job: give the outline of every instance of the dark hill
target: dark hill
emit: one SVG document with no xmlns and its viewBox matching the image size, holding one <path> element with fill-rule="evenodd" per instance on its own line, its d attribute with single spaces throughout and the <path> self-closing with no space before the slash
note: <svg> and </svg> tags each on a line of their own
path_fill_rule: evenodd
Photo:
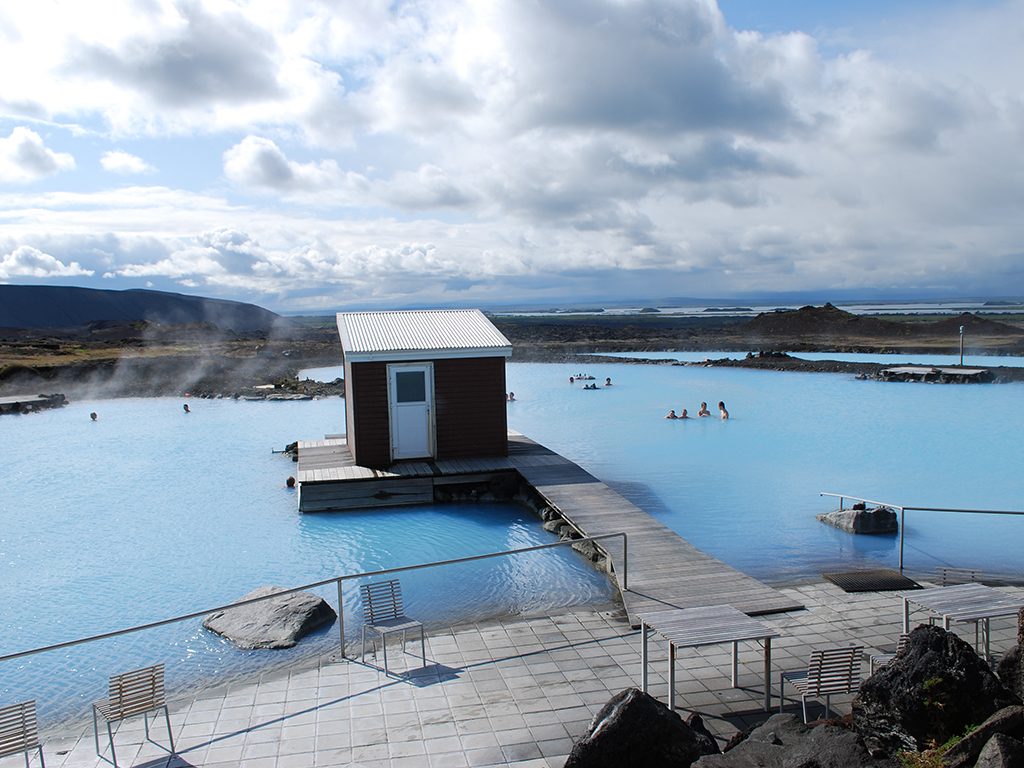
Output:
<svg viewBox="0 0 1024 768">
<path fill-rule="evenodd" d="M 958 316 L 942 319 L 929 324 L 930 332 L 942 335 L 956 336 L 959 332 L 959 327 L 963 326 L 966 333 L 974 335 L 1006 336 L 1022 334 L 1020 329 L 1006 324 L 967 312 Z"/>
<path fill-rule="evenodd" d="M 0 327 L 9 328 L 68 329 L 100 324 L 127 324 L 141 322 L 169 325 L 200 325 L 238 333 L 267 332 L 282 319 L 277 314 L 251 304 L 150 290 L 137 289 L 120 291 L 54 286 L 0 285 Z"/>
<path fill-rule="evenodd" d="M 823 307 L 806 306 L 794 311 L 763 313 L 747 322 L 745 329 L 751 333 L 772 336 L 828 335 L 849 337 L 902 335 L 906 331 L 898 324 L 872 317 L 854 315 L 827 303 Z"/>
<path fill-rule="evenodd" d="M 909 322 L 896 322 L 875 317 L 854 315 L 827 303 L 823 307 L 806 306 L 794 311 L 763 313 L 747 322 L 744 331 L 764 337 L 807 336 L 843 338 L 916 338 L 920 337 L 955 338 L 959 332 L 959 326 L 964 326 L 967 333 L 977 336 L 1022 336 L 1018 328 L 969 313 L 933 321 Z"/>
</svg>

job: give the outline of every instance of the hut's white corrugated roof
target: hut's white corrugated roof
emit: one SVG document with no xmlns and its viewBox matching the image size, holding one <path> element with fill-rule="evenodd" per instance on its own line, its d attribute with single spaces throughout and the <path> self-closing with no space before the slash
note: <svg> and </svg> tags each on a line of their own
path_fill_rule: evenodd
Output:
<svg viewBox="0 0 1024 768">
<path fill-rule="evenodd" d="M 497 356 L 510 357 L 512 344 L 478 309 L 467 310 L 428 310 L 345 312 L 337 314 L 337 325 L 345 358 L 351 361 L 420 358 L 425 359 L 450 357 Z"/>
</svg>

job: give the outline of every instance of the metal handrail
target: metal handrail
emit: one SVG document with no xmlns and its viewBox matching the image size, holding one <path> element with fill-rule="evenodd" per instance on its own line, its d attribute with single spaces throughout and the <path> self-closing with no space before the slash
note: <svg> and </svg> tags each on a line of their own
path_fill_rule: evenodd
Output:
<svg viewBox="0 0 1024 768">
<path fill-rule="evenodd" d="M 426 568 L 458 564 L 497 557 L 502 557 L 590 541 L 621 537 L 623 542 L 621 591 L 628 591 L 628 538 L 626 532 L 619 532 L 566 540 L 516 549 L 451 559 L 338 576 L 283 590 L 266 595 L 131 627 L 0 656 L 2 662 L 155 628 L 208 615 L 217 612 L 252 604 L 277 597 L 327 585 L 337 583 L 339 606 L 338 613 L 341 657 L 345 659 L 344 610 L 342 587 L 344 581 Z"/>
<path fill-rule="evenodd" d="M 852 495 L 829 492 L 819 492 L 819 496 L 823 496 L 839 498 L 840 502 L 839 510 L 843 512 L 843 502 L 847 499 L 877 506 L 883 506 L 900 510 L 899 539 L 899 570 L 901 574 L 904 569 L 905 511 L 926 511 L 948 513 L 983 514 L 1020 516 L 1024 515 L 1024 511 L 1016 510 L 1003 510 L 915 506 L 883 502 Z"/>
</svg>

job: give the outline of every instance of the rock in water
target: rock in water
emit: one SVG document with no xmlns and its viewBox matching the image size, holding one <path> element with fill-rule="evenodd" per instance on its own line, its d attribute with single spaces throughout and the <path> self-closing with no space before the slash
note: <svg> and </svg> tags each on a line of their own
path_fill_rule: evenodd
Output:
<svg viewBox="0 0 1024 768">
<path fill-rule="evenodd" d="M 337 615 L 333 608 L 319 596 L 306 592 L 298 592 L 240 607 L 213 613 L 207 616 L 203 623 L 205 628 L 228 639 L 241 649 L 277 649 L 293 647 L 297 641 L 312 631 L 335 620 Z M 280 592 L 285 588 L 273 586 L 261 586 L 242 597 L 242 601 Z"/>
<path fill-rule="evenodd" d="M 898 522 L 896 514 L 891 508 L 883 506 L 871 509 L 864 509 L 862 504 L 860 508 L 839 510 L 815 516 L 818 520 L 851 533 L 862 534 L 883 534 L 894 533 L 898 531 Z"/>
<path fill-rule="evenodd" d="M 612 698 L 596 715 L 586 736 L 575 744 L 565 764 L 565 768 L 648 768 L 688 768 L 692 762 L 712 748 L 717 752 L 717 745 L 700 723 L 700 731 L 692 730 L 680 716 L 647 694 L 635 688 L 624 690 Z"/>
<path fill-rule="evenodd" d="M 863 683 L 852 707 L 854 726 L 870 746 L 876 746 L 888 754 L 907 749 L 916 751 L 934 746 L 963 733 L 968 727 L 979 724 L 999 709 L 1019 702 L 968 644 L 955 635 L 939 627 L 921 625 L 911 633 L 905 651 Z"/>
</svg>

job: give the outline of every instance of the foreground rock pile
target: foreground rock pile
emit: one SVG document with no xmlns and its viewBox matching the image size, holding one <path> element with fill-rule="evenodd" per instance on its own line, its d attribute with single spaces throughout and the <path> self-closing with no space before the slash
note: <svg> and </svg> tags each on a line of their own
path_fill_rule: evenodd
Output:
<svg viewBox="0 0 1024 768">
<path fill-rule="evenodd" d="M 722 753 L 696 714 L 687 721 L 656 700 L 636 689 L 628 689 L 615 696 L 596 716 L 587 735 L 574 746 L 565 768 L 647 768 L 844 768 L 1024 768 L 1024 710 L 1020 697 L 1020 646 L 999 667 L 1002 681 L 965 641 L 938 627 L 921 625 L 911 633 L 906 650 L 864 682 L 852 708 L 852 715 L 841 720 L 804 724 L 793 714 L 774 715 L 748 732 L 734 736 Z"/>
</svg>

